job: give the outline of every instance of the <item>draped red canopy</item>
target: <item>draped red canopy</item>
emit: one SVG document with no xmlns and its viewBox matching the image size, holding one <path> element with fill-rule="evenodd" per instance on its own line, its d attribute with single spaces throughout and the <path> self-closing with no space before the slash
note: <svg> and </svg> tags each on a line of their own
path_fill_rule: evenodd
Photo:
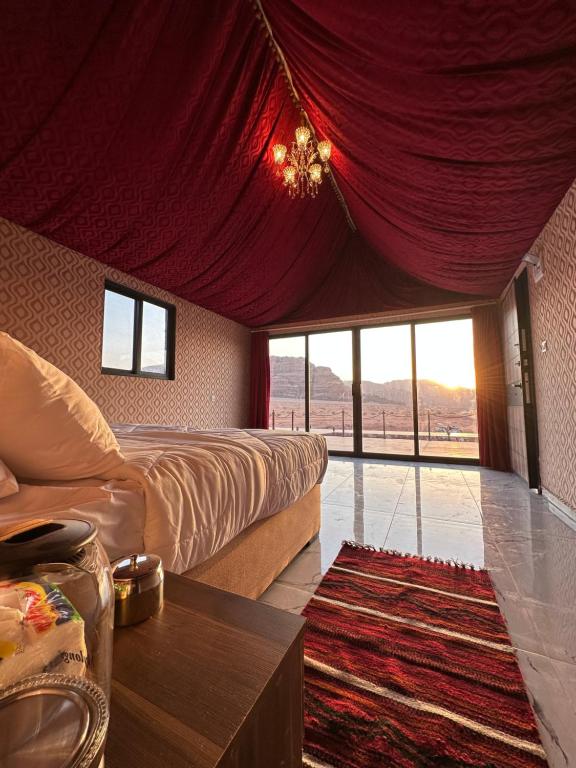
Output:
<svg viewBox="0 0 576 768">
<path fill-rule="evenodd" d="M 492 296 L 498 295 L 576 176 L 576 14 L 566 1 L 482 0 L 478 2 L 430 0 L 361 0 L 352 3 L 329 0 L 263 0 L 264 7 L 316 130 L 334 140 L 336 151 L 333 161 L 343 193 L 359 229 L 383 258 L 424 281 L 448 289 Z"/>
<path fill-rule="evenodd" d="M 276 141 L 288 142 L 299 118 L 282 71 L 255 10 L 247 0 L 192 2 L 188 0 L 0 0 L 0 214 L 59 242 L 252 327 L 284 319 L 306 319 L 457 300 L 461 293 L 493 296 L 498 293 L 576 175 L 576 17 L 561 0 L 469 2 L 417 1 L 264 0 L 264 9 L 293 72 L 295 84 L 317 131 L 334 142 L 333 167 L 360 233 L 351 233 L 333 189 L 325 182 L 317 199 L 290 200 L 275 173 L 269 151 Z"/>
</svg>

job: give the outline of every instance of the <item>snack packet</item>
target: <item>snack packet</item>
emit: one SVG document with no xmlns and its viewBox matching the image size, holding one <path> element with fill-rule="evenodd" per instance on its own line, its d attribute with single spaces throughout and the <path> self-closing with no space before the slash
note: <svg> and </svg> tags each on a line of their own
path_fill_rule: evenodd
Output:
<svg viewBox="0 0 576 768">
<path fill-rule="evenodd" d="M 44 579 L 35 578 L 25 581 L 0 581 L 0 689 L 26 677 L 43 672 L 55 672 L 63 674 L 84 676 L 86 672 L 86 646 L 84 634 L 84 621 L 59 588 Z"/>
</svg>

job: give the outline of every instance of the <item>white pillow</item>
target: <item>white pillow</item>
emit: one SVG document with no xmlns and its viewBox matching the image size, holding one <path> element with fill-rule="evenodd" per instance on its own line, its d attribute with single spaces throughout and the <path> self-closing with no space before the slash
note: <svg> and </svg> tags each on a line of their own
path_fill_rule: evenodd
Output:
<svg viewBox="0 0 576 768">
<path fill-rule="evenodd" d="M 19 487 L 15 477 L 5 464 L 0 459 L 0 499 L 16 494 L 19 490 Z"/>
<path fill-rule="evenodd" d="M 6 333 L 0 333 L 0 454 L 10 466 L 17 478 L 56 480 L 70 480 L 99 476 L 122 463 L 124 460 L 115 437 L 97 406 L 76 383 L 65 374 Z"/>
</svg>

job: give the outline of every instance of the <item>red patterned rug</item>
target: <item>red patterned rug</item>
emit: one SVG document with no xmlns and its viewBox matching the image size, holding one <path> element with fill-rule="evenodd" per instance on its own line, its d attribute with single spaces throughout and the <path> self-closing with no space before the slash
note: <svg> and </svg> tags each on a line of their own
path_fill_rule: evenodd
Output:
<svg viewBox="0 0 576 768">
<path fill-rule="evenodd" d="M 305 648 L 305 765 L 314 768 L 462 768 L 511 768 L 547 765 L 514 653 L 487 571 L 345 544 L 303 613 L 308 620 Z"/>
</svg>

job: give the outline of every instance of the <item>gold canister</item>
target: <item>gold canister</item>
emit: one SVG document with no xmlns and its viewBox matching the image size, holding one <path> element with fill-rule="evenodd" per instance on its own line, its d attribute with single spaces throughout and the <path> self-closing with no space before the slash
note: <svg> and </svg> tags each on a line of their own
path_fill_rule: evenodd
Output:
<svg viewBox="0 0 576 768">
<path fill-rule="evenodd" d="M 164 575 L 161 558 L 153 554 L 135 554 L 119 559 L 112 563 L 115 597 L 115 626 L 127 626 L 141 622 L 153 615 L 161 608 L 163 601 L 163 589 Z"/>
</svg>

